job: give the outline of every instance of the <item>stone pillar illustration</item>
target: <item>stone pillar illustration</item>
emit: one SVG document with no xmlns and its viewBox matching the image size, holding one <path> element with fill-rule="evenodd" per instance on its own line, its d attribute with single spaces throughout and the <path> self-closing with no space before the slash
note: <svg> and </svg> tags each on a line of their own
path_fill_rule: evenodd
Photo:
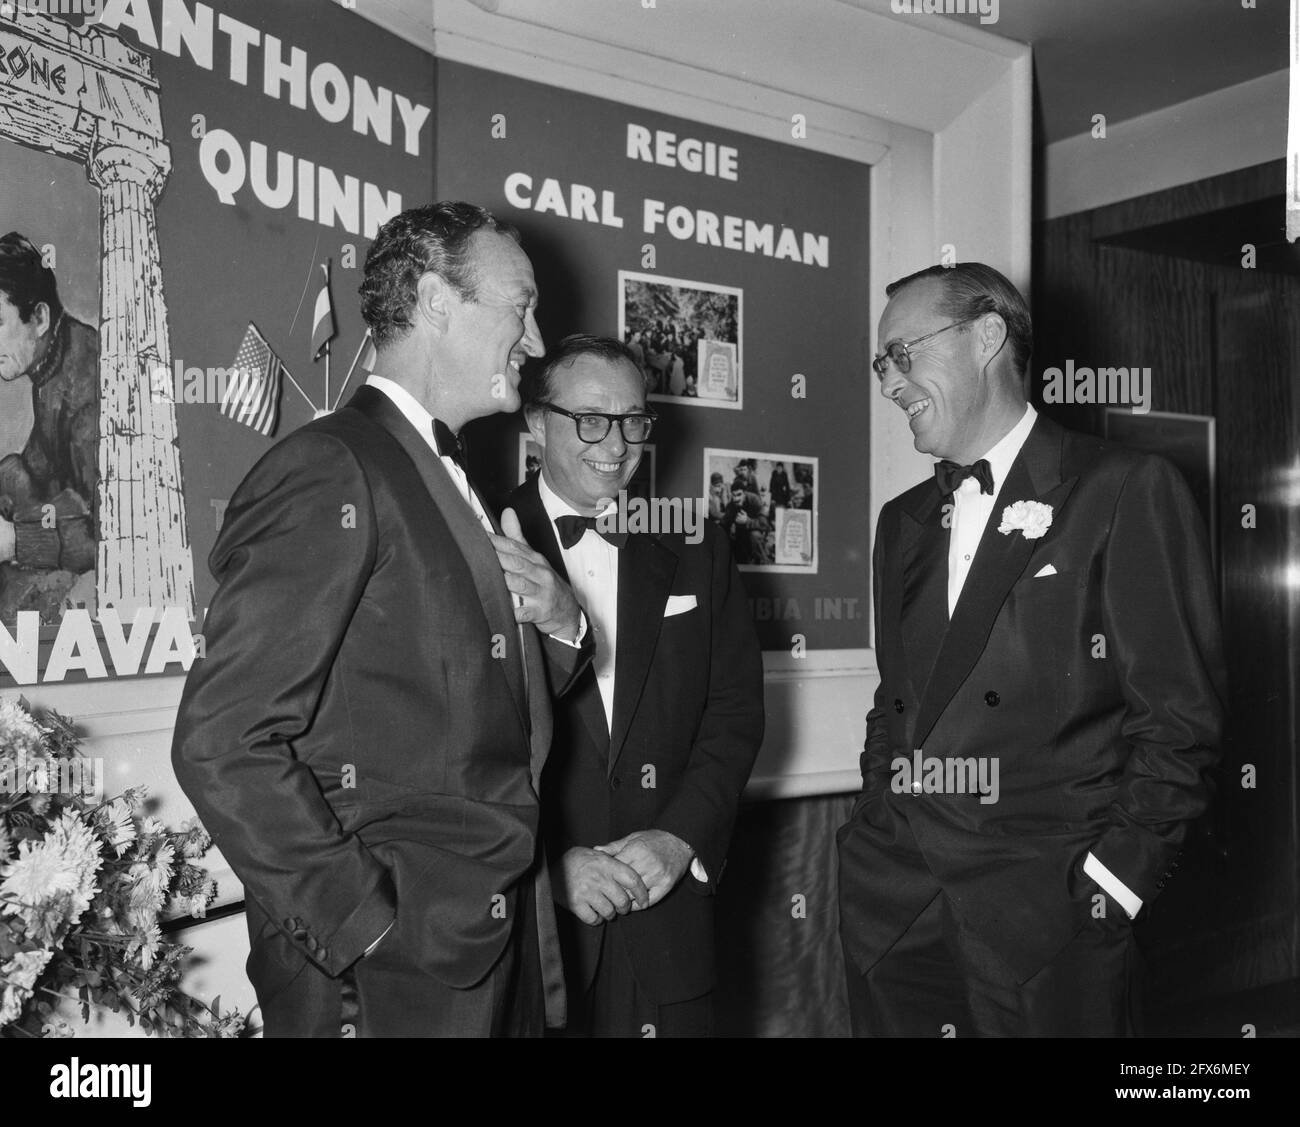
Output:
<svg viewBox="0 0 1300 1127">
<path fill-rule="evenodd" d="M 171 369 L 169 335 L 154 207 L 172 166 L 163 132 L 158 87 L 149 57 L 111 32 L 87 23 L 84 30 L 33 11 L 0 8 L 0 50 L 20 55 L 52 81 L 40 86 L 0 82 L 0 136 L 39 150 L 81 162 L 101 197 L 100 379 L 96 590 L 99 607 L 115 606 L 128 622 L 138 607 L 181 607 L 194 616 L 193 565 L 186 521 L 174 401 L 151 377 L 156 368 Z"/>
<path fill-rule="evenodd" d="M 150 153 L 116 144 L 100 146 L 88 163 L 90 178 L 101 191 L 101 285 L 98 598 L 101 606 L 118 606 L 125 620 L 138 606 L 183 606 L 192 611 L 193 595 L 192 557 L 187 534 L 174 401 L 150 376 L 155 369 L 170 370 L 170 349 L 153 204 L 169 168 L 166 151 Z"/>
</svg>

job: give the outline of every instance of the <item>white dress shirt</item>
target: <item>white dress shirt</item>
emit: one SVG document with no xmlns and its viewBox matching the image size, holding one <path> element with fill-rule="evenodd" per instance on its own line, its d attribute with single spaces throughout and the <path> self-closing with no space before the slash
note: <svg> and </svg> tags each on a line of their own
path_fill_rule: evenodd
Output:
<svg viewBox="0 0 1300 1127">
<path fill-rule="evenodd" d="M 981 493 L 979 482 L 973 476 L 963 480 L 954 493 L 948 561 L 948 611 L 951 618 L 973 561 L 988 520 L 997 502 L 1003 482 L 1035 423 L 1036 410 L 1027 403 L 1024 415 L 1010 431 L 983 457 L 989 462 L 993 481 L 993 495 Z"/>
<path fill-rule="evenodd" d="M 954 492 L 948 560 L 947 598 L 949 617 L 953 614 L 970 571 L 986 526 L 999 500 L 1002 485 L 1034 425 L 1037 415 L 1032 405 L 1027 404 L 1023 417 L 984 457 L 989 463 L 993 481 L 993 495 L 983 494 L 975 477 L 965 478 Z M 1097 883 L 1133 918 L 1140 909 L 1143 902 L 1089 851 L 1083 866 L 1084 873 Z M 1024 500 L 1028 498 L 1014 498 L 1007 501 Z"/>
<path fill-rule="evenodd" d="M 608 729 L 612 731 L 617 624 L 619 549 L 589 528 L 573 547 L 561 548 L 561 554 L 570 583 L 587 616 L 596 647 L 593 663 Z M 538 476 L 538 488 L 541 501 L 554 532 L 554 520 L 563 515 L 583 515 L 550 488 L 543 469 Z M 617 506 L 612 500 L 608 512 Z"/>
<path fill-rule="evenodd" d="M 456 488 L 487 532 L 495 533 L 493 526 L 479 499 L 473 490 L 463 469 L 450 455 L 444 455 L 438 448 L 434 434 L 432 415 L 401 385 L 382 376 L 370 375 L 366 381 L 366 385 L 374 387 L 386 395 L 416 429 L 447 470 Z"/>
</svg>

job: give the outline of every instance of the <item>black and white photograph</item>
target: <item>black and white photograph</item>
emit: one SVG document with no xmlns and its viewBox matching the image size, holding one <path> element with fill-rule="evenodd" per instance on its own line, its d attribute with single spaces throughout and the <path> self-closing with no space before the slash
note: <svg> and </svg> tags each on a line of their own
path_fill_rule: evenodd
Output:
<svg viewBox="0 0 1300 1127">
<path fill-rule="evenodd" d="M 15 1045 L 0 1108 L 23 1125 L 65 1097 L 93 1116 L 127 1101 L 183 1118 L 229 1069 L 205 1041 L 247 1039 L 230 1105 L 325 1063 L 313 1041 L 350 1040 L 348 1067 L 292 1088 L 294 1115 L 334 1114 L 351 1077 L 390 1076 L 394 1110 L 407 1090 L 474 1091 L 468 1070 L 406 1069 L 402 1040 L 545 1040 L 549 1092 L 596 1115 L 683 1065 L 699 1076 L 712 1047 L 662 1046 L 610 1069 L 591 1041 L 809 1041 L 726 1090 L 830 1086 L 820 1041 L 863 1042 L 864 1114 L 915 1088 L 929 1117 L 1113 1117 L 1116 1107 L 1291 1106 L 1300 991 L 1300 0 L 644 0 L 0 0 L 0 1042 Z"/>
<path fill-rule="evenodd" d="M 739 289 L 700 282 L 619 271 L 619 335 L 633 352 L 645 376 L 649 400 L 739 410 L 743 408 L 742 341 L 743 292 Z"/>
<path fill-rule="evenodd" d="M 705 497 L 708 519 L 723 530 L 731 545 L 733 558 L 740 570 L 817 575 L 818 458 L 705 448 L 703 455 Z"/>
</svg>

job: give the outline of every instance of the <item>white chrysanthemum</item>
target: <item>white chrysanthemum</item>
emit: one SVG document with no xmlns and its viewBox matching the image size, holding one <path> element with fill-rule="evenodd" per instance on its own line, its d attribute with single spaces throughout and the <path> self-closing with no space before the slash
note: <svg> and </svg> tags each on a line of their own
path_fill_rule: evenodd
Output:
<svg viewBox="0 0 1300 1127">
<path fill-rule="evenodd" d="M 152 962 L 162 942 L 161 933 L 158 923 L 154 922 L 137 931 L 129 943 L 127 949 L 127 957 L 138 955 L 142 968 L 147 971 L 151 968 Z"/>
<path fill-rule="evenodd" d="M 143 930 L 156 922 L 156 918 L 164 903 L 173 875 L 174 850 L 170 842 L 163 842 L 150 859 L 133 863 L 128 870 L 128 878 L 130 885 L 127 914 L 129 926 L 136 930 Z"/>
<path fill-rule="evenodd" d="M 48 948 L 35 951 L 19 952 L 0 967 L 0 1028 L 19 1018 L 27 1000 L 32 995 L 35 982 L 45 968 L 53 954 Z"/>
<path fill-rule="evenodd" d="M 40 754 L 44 750 L 42 730 L 27 712 L 13 700 L 0 699 L 0 753 L 16 756 L 20 750 L 28 755 Z"/>
<path fill-rule="evenodd" d="M 42 943 L 53 943 L 65 925 L 75 923 L 87 909 L 97 891 L 95 876 L 102 862 L 98 843 L 92 829 L 72 811 L 66 811 L 39 842 L 21 841 L 17 858 L 0 868 L 0 900 L 5 901 L 3 912 L 23 918 L 30 936 Z"/>
<path fill-rule="evenodd" d="M 49 1038 L 72 1038 L 76 1036 L 74 1027 L 69 1023 L 60 1019 L 45 1023 L 42 1027 L 42 1037 Z"/>
<path fill-rule="evenodd" d="M 95 821 L 109 846 L 115 850 L 116 856 L 121 857 L 126 850 L 136 839 L 137 833 L 131 806 L 125 797 L 118 797 L 106 805 L 100 807 L 95 813 Z"/>
<path fill-rule="evenodd" d="M 200 822 L 196 817 L 187 821 L 182 828 L 185 838 L 182 850 L 184 858 L 195 859 L 202 857 L 211 846 L 211 838 Z"/>
</svg>

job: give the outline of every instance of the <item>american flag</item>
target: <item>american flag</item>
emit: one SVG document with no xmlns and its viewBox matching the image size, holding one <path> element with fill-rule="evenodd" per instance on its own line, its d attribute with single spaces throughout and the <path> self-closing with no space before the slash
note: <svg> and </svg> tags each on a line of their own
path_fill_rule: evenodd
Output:
<svg viewBox="0 0 1300 1127">
<path fill-rule="evenodd" d="M 312 360 L 318 359 L 321 353 L 337 333 L 329 287 L 329 273 L 326 264 L 320 264 L 323 276 L 322 287 L 318 293 L 314 315 L 314 324 L 312 338 Z"/>
<path fill-rule="evenodd" d="M 221 408 L 221 413 L 252 428 L 268 437 L 276 427 L 283 365 L 254 325 L 250 322 L 229 377 Z"/>
<path fill-rule="evenodd" d="M 377 351 L 368 329 L 363 344 L 363 351 L 359 363 L 362 370 L 368 374 L 373 374 L 377 361 Z"/>
</svg>

